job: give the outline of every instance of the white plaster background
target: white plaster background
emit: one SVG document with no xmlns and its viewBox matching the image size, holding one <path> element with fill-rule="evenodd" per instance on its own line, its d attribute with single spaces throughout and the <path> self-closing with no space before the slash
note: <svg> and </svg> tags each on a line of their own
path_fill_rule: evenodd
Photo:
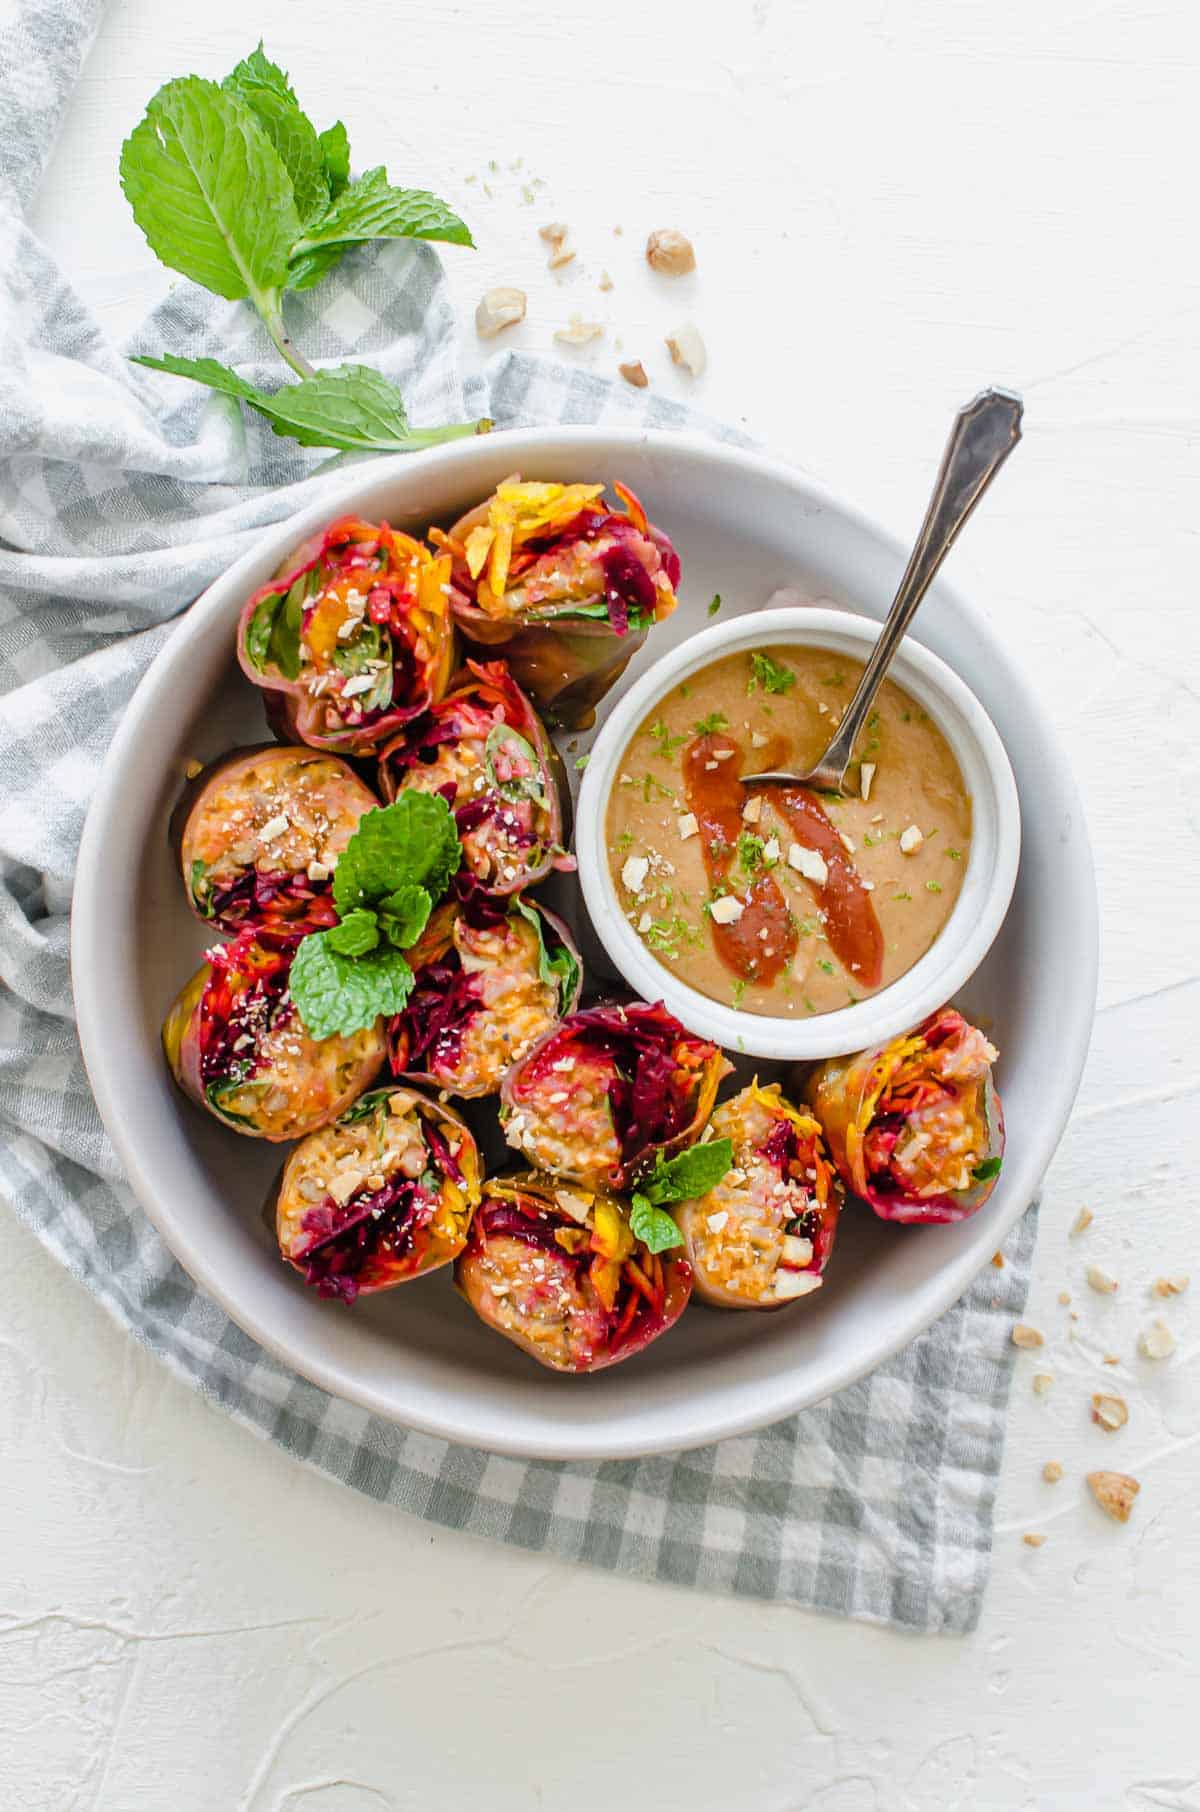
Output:
<svg viewBox="0 0 1200 1812">
<path fill-rule="evenodd" d="M 115 182 L 118 145 L 158 81 L 190 69 L 219 75 L 262 33 L 316 113 L 347 119 L 358 162 L 443 191 L 474 223 L 480 251 L 446 256 L 464 312 L 494 282 L 529 289 L 525 344 L 541 348 L 572 311 L 612 324 L 587 361 L 611 370 L 615 333 L 668 393 L 697 397 L 905 533 L 915 525 L 950 412 L 986 381 L 1010 382 L 1027 397 L 1027 441 L 954 557 L 954 572 L 1011 638 L 1074 750 L 1096 849 L 1105 938 L 1099 1020 L 1083 1096 L 1048 1183 L 1030 1320 L 1048 1330 L 1049 1354 L 1020 1359 L 989 1596 L 981 1628 L 967 1641 L 912 1639 L 795 1612 L 622 1582 L 428 1528 L 310 1474 L 208 1408 L 121 1335 L 8 1215 L 0 1216 L 0 1807 L 5 1812 L 457 1812 L 457 1807 L 858 1812 L 1199 1809 L 1200 1287 L 1166 1309 L 1181 1350 L 1157 1369 L 1134 1354 L 1152 1277 L 1196 1264 L 1198 1080 L 1197 553 L 1200 267 L 1195 241 L 1197 14 L 1176 0 L 820 0 L 610 0 L 608 5 L 360 0 L 335 8 L 308 0 L 208 0 L 198 8 L 114 0 L 53 162 L 37 222 L 109 329 L 129 328 L 167 282 L 136 233 Z M 1105 1463 L 1135 1472 L 1144 1486 L 1129 1527 L 1108 1524 L 1086 1497 L 1082 1472 Z M 646 230 L 670 223 L 693 233 L 700 271 L 672 287 L 640 264 Z M 709 341 L 711 374 L 696 387 L 670 369 L 661 334 L 690 315 Z M 1131 1425 L 1111 1438 L 1088 1423 L 1087 1395 L 1105 1384 L 1129 1397 Z M 579 260 L 552 277 L 535 227 L 552 216 L 571 224 Z M 1122 1282 L 1115 1300 L 1085 1289 L 1084 1257 L 1103 1260 Z M 1082 1242 L 1066 1230 L 1084 1200 L 1098 1218 Z M 1045 1360 L 1057 1384 L 1035 1399 L 1028 1378 Z M 1068 1468 L 1059 1486 L 1039 1479 L 1049 1457 Z M 519 190 L 532 175 L 548 182 L 531 208 Z"/>
</svg>

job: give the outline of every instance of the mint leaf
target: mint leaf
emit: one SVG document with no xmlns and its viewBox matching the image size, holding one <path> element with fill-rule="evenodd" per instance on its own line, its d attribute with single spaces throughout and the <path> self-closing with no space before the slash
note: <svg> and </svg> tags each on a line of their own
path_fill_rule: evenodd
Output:
<svg viewBox="0 0 1200 1812">
<path fill-rule="evenodd" d="M 262 38 L 249 56 L 238 63 L 222 85 L 226 89 L 237 90 L 248 87 L 256 87 L 267 91 L 298 109 L 298 100 L 286 72 L 266 56 Z"/>
<path fill-rule="evenodd" d="M 289 977 L 290 992 L 306 1030 L 313 1038 L 322 1039 L 372 1027 L 381 1015 L 390 1017 L 403 1010 L 413 983 L 413 972 L 401 952 L 386 947 L 356 958 L 340 954 L 331 947 L 329 930 L 306 936 L 298 946 Z"/>
<path fill-rule="evenodd" d="M 357 908 L 349 913 L 337 924 L 329 928 L 326 935 L 328 948 L 340 955 L 353 958 L 363 955 L 376 948 L 380 942 L 380 925 L 373 911 Z"/>
<path fill-rule="evenodd" d="M 548 950 L 545 934 L 546 926 L 541 914 L 528 902 L 518 895 L 513 902 L 514 909 L 532 925 L 537 934 L 539 951 L 539 979 L 545 985 L 555 988 L 560 1011 L 573 996 L 580 977 L 580 966 L 572 950 L 565 944 L 559 944 L 552 953 Z"/>
<path fill-rule="evenodd" d="M 440 898 L 461 863 L 461 848 L 452 811 L 441 796 L 412 791 L 403 793 L 395 803 L 365 813 L 339 859 L 333 881 L 334 904 L 343 917 L 358 906 L 376 906 L 407 884 L 424 888 L 432 900 Z"/>
<path fill-rule="evenodd" d="M 720 1182 L 732 1165 L 733 1148 L 731 1139 L 723 1138 L 696 1145 L 664 1162 L 660 1155 L 651 1178 L 643 1186 L 645 1196 L 653 1204 L 690 1200 L 703 1196 Z"/>
<path fill-rule="evenodd" d="M 221 85 L 226 92 L 239 96 L 249 106 L 282 161 L 292 183 L 296 207 L 302 223 L 324 214 L 330 204 L 330 189 L 322 148 L 313 124 L 301 110 L 286 74 L 265 56 L 261 42 L 257 50 L 237 66 Z"/>
<path fill-rule="evenodd" d="M 408 430 L 401 394 L 382 375 L 362 365 L 344 365 L 323 371 L 272 393 L 262 392 L 214 359 L 140 355 L 132 361 L 145 367 L 192 379 L 242 401 L 267 417 L 277 435 L 294 438 L 302 445 L 354 451 L 409 451 L 467 436 L 482 430 L 491 423 L 470 423 L 425 430 Z"/>
<path fill-rule="evenodd" d="M 412 946 L 423 933 L 434 904 L 430 893 L 423 884 L 405 883 L 378 902 L 379 927 L 395 948 L 406 949 Z"/>
<path fill-rule="evenodd" d="M 155 255 L 165 264 L 228 300 L 250 298 L 268 313 L 287 278 L 289 255 L 302 229 L 290 178 L 283 162 L 247 102 L 204 79 L 191 75 L 168 83 L 151 98 L 145 116 L 123 144 L 120 161 L 121 184 L 138 223 Z"/>
<path fill-rule="evenodd" d="M 304 604 L 308 594 L 310 574 L 299 575 L 288 590 L 269 594 L 259 602 L 247 628 L 246 646 L 248 656 L 259 673 L 273 667 L 290 680 L 296 679 L 300 671 L 300 640 Z"/>
<path fill-rule="evenodd" d="M 769 655 L 755 651 L 751 656 L 752 676 L 747 688 L 748 694 L 754 692 L 760 683 L 768 693 L 779 694 L 787 692 L 796 682 L 796 674 L 790 669 L 777 662 Z"/>
<path fill-rule="evenodd" d="M 630 1224 L 633 1235 L 653 1253 L 658 1253 L 684 1244 L 683 1236 L 672 1216 L 664 1210 L 653 1205 L 646 1195 L 636 1192 L 632 1198 Z"/>
<path fill-rule="evenodd" d="M 366 242 L 382 238 L 416 238 L 472 246 L 474 242 L 465 223 L 429 191 L 394 188 L 389 184 L 384 166 L 370 170 L 346 188 L 319 219 L 307 223 L 291 248 L 293 261 L 324 247 Z"/>
<path fill-rule="evenodd" d="M 999 1174 L 1002 1167 L 1002 1157 L 998 1155 L 989 1158 L 973 1169 L 972 1177 L 975 1182 L 982 1182 L 987 1181 Z"/>
<path fill-rule="evenodd" d="M 339 120 L 319 134 L 319 139 L 326 176 L 332 198 L 336 200 L 350 183 L 350 150 L 346 126 Z"/>
</svg>

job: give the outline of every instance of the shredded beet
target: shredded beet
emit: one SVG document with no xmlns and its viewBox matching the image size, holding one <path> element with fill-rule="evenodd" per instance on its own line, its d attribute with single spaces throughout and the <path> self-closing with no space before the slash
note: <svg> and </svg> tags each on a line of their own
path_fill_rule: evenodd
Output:
<svg viewBox="0 0 1200 1812">
<path fill-rule="evenodd" d="M 391 1254 L 399 1254 L 410 1246 L 418 1229 L 433 1213 L 436 1199 L 416 1181 L 400 1176 L 389 1179 L 381 1190 L 356 1196 L 342 1208 L 330 1199 L 306 1212 L 300 1225 L 314 1236 L 311 1244 L 294 1258 L 303 1267 L 305 1281 L 314 1287 L 320 1296 L 352 1303 L 358 1295 L 360 1273 L 385 1241 Z"/>
<path fill-rule="evenodd" d="M 208 902 L 208 916 L 231 926 L 251 918 L 269 924 L 302 924 L 308 929 L 322 928 L 336 923 L 337 915 L 330 898 L 331 880 L 313 883 L 304 873 L 284 871 L 264 873 L 250 868 L 225 887 L 213 887 Z"/>
</svg>

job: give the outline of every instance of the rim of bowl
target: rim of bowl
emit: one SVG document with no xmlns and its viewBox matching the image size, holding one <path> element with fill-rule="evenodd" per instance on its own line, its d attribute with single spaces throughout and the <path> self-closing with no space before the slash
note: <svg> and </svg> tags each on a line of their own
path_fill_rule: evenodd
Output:
<svg viewBox="0 0 1200 1812">
<path fill-rule="evenodd" d="M 872 1047 L 919 1023 L 953 996 L 981 964 L 1002 925 L 1015 886 L 1020 854 L 1020 809 L 1015 781 L 1001 737 L 977 697 L 945 662 L 915 641 L 905 640 L 897 651 L 887 675 L 931 714 L 954 754 L 972 803 L 972 841 L 960 893 L 944 926 L 923 956 L 885 988 L 846 1007 L 803 1020 L 745 1012 L 711 999 L 656 959 L 627 920 L 610 867 L 605 827 L 611 793 L 631 738 L 640 723 L 675 686 L 720 658 L 746 649 L 800 644 L 865 658 L 878 638 L 879 625 L 873 618 L 813 604 L 752 612 L 705 630 L 664 654 L 615 706 L 591 748 L 580 795 L 576 844 L 580 883 L 592 922 L 612 961 L 636 993 L 649 1000 L 661 999 L 690 1029 L 742 1054 L 778 1061 L 818 1060 Z"/>
<path fill-rule="evenodd" d="M 111 975 L 113 919 L 104 848 L 111 828 L 121 823 L 124 770 L 154 709 L 157 676 L 170 671 L 228 614 L 231 633 L 239 591 L 266 576 L 293 543 L 376 487 L 442 473 L 466 476 L 503 446 L 505 465 L 547 462 L 599 446 L 604 459 L 635 451 L 696 466 L 733 464 L 787 490 L 812 509 L 836 515 L 847 530 L 903 567 L 905 542 L 862 508 L 787 461 L 691 432 L 579 423 L 558 428 L 522 429 L 409 454 L 362 461 L 350 471 L 320 474 L 297 512 L 257 531 L 253 543 L 200 593 L 135 689 L 105 757 L 87 816 L 77 862 L 71 933 L 73 989 L 82 1051 L 99 1112 L 138 1199 L 182 1266 L 245 1332 L 285 1366 L 329 1392 L 405 1427 L 505 1455 L 575 1461 L 626 1459 L 687 1449 L 752 1431 L 819 1402 L 874 1370 L 919 1335 L 954 1304 L 1028 1206 L 1065 1128 L 1086 1060 L 1096 999 L 1099 947 L 1094 868 L 1078 789 L 1048 713 L 1008 656 L 981 611 L 940 575 L 934 589 L 966 622 L 1020 695 L 1025 720 L 1057 757 L 1055 776 L 1066 820 L 1075 828 L 1073 862 L 1062 888 L 1062 909 L 1074 914 L 1079 969 L 1073 998 L 1087 1002 L 1085 1027 L 1076 1009 L 1063 1024 L 1070 1041 L 1047 1084 L 1038 1120 L 1023 1148 L 1010 1152 L 984 1237 L 966 1239 L 911 1293 L 911 1313 L 878 1343 L 852 1343 L 818 1368 L 789 1366 L 759 1381 L 755 1393 L 729 1391 L 691 1416 L 674 1405 L 671 1427 L 649 1432 L 599 1426 L 582 1398 L 577 1423 L 533 1432 L 522 1415 L 516 1430 L 460 1401 L 449 1415 L 393 1373 L 386 1379 L 327 1354 L 302 1350 L 273 1323 L 252 1280 L 218 1269 L 144 1153 L 138 1122 L 116 1076 L 133 1059 L 139 1035 L 131 1014 L 114 1012 Z"/>
</svg>

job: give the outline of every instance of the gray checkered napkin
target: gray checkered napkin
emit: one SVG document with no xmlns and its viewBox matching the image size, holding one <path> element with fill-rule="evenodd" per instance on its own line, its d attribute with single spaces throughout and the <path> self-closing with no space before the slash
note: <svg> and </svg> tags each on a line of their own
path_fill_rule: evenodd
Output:
<svg viewBox="0 0 1200 1812">
<path fill-rule="evenodd" d="M 0 38 L 0 1053 L 0 1182 L 18 1215 L 122 1325 L 241 1422 L 342 1481 L 428 1520 L 637 1576 L 786 1601 L 925 1631 L 963 1631 L 975 1624 L 985 1583 L 1012 1359 L 1007 1330 L 1024 1305 L 1034 1238 L 1032 1215 L 1013 1234 L 1006 1267 L 979 1279 L 961 1302 L 897 1358 L 819 1407 L 758 1434 L 671 1458 L 588 1465 L 515 1462 L 390 1426 L 298 1379 L 267 1356 L 190 1283 L 141 1213 L 121 1175 L 91 1099 L 73 1027 L 67 922 L 77 846 L 98 769 L 125 703 L 187 604 L 270 524 L 304 506 L 329 458 L 294 448 L 227 403 L 129 365 L 126 350 L 213 354 L 269 386 L 279 368 L 251 313 L 179 282 L 125 350 L 112 346 L 23 218 L 99 18 L 101 0 L 2 0 Z M 419 424 L 489 413 L 500 426 L 563 421 L 705 427 L 684 408 L 520 355 L 505 356 L 465 388 L 458 373 L 456 325 L 436 256 L 428 247 L 393 245 L 350 256 L 329 283 L 290 302 L 297 339 L 318 361 L 362 356 L 398 382 Z"/>
</svg>

